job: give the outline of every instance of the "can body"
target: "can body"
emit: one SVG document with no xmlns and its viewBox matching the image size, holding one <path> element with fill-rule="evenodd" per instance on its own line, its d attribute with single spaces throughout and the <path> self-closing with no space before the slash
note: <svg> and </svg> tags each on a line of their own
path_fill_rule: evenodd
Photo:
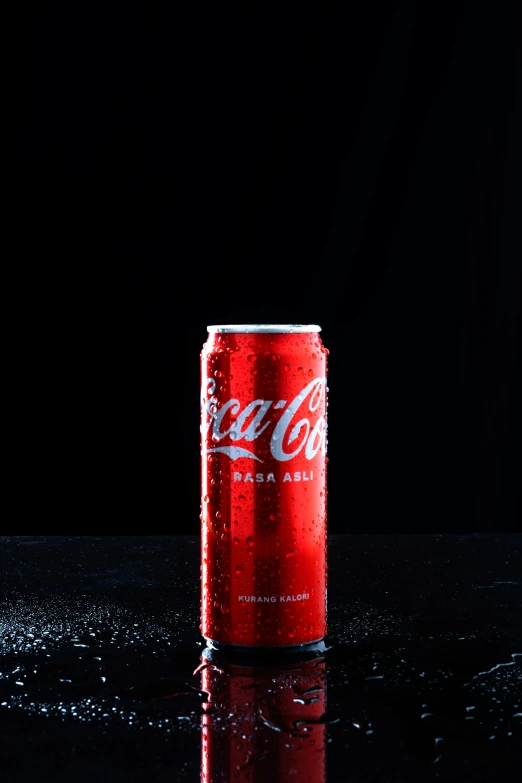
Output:
<svg viewBox="0 0 522 783">
<path fill-rule="evenodd" d="M 201 583 L 202 587 L 201 632 L 209 642 L 257 648 L 281 648 L 312 643 L 323 638 L 326 632 L 326 350 L 321 343 L 318 326 L 255 325 L 208 327 L 209 335 L 201 354 Z"/>
</svg>

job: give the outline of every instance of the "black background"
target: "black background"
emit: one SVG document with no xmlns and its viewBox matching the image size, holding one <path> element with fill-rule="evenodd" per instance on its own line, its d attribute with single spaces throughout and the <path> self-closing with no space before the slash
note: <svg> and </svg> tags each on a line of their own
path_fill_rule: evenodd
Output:
<svg viewBox="0 0 522 783">
<path fill-rule="evenodd" d="M 34 318 L 27 358 L 32 376 L 29 457 L 35 474 L 33 491 L 56 525 L 80 524 L 86 533 L 137 523 L 132 532 L 198 533 L 199 526 L 199 355 L 209 323 L 319 323 L 330 354 L 329 461 L 329 532 L 520 530 L 521 318 L 520 143 L 521 125 L 520 10 L 516 3 L 448 7 L 391 2 L 386 4 L 318 4 L 270 9 L 261 4 L 174 4 L 174 8 L 73 4 L 39 8 L 27 23 L 24 158 L 24 301 Z"/>
</svg>

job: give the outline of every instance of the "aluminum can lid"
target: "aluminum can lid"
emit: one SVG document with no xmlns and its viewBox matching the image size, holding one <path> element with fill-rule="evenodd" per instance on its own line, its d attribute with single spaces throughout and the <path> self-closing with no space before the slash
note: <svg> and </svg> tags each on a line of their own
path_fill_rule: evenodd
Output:
<svg viewBox="0 0 522 783">
<path fill-rule="evenodd" d="M 321 327 L 316 324 L 309 324 L 305 325 L 299 324 L 242 324 L 237 325 L 231 324 L 225 325 L 213 325 L 207 326 L 208 333 L 313 333 L 321 331 Z"/>
</svg>

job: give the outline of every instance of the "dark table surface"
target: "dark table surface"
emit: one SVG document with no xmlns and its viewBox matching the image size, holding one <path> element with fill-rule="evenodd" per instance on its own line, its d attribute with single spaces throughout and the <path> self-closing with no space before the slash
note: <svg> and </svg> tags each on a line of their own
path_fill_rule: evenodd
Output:
<svg viewBox="0 0 522 783">
<path fill-rule="evenodd" d="M 328 649 L 324 656 L 301 666 L 277 663 L 270 667 L 202 661 L 203 644 L 199 633 L 199 539 L 194 537 L 0 536 L 0 737 L 3 781 L 199 781 L 305 781 L 519 781 L 522 767 L 522 535 L 500 535 L 374 535 L 334 536 L 329 540 Z"/>
</svg>

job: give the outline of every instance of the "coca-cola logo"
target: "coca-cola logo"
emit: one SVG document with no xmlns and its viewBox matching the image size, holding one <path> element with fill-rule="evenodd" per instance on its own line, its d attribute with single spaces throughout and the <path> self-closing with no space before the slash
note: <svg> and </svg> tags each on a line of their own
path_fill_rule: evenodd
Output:
<svg viewBox="0 0 522 783">
<path fill-rule="evenodd" d="M 319 450 L 326 453 L 326 425 L 325 416 L 319 416 L 313 426 L 307 414 L 317 412 L 326 389 L 326 378 L 317 378 L 307 384 L 303 389 L 288 405 L 286 400 L 277 401 L 258 399 L 248 403 L 242 410 L 239 400 L 232 398 L 220 405 L 215 395 L 216 382 L 213 378 L 208 380 L 206 389 L 202 388 L 202 433 L 205 438 L 210 429 L 212 441 L 218 443 L 226 438 L 234 442 L 234 445 L 217 445 L 205 449 L 206 453 L 216 452 L 226 454 L 233 461 L 241 457 L 249 457 L 262 463 L 262 459 L 244 446 L 235 445 L 240 441 L 251 442 L 260 437 L 273 423 L 267 417 L 269 410 L 285 409 L 275 425 L 270 438 L 270 451 L 273 458 L 280 462 L 289 461 L 303 450 L 307 460 L 313 459 Z M 234 419 L 230 425 L 225 424 L 227 417 Z"/>
</svg>

